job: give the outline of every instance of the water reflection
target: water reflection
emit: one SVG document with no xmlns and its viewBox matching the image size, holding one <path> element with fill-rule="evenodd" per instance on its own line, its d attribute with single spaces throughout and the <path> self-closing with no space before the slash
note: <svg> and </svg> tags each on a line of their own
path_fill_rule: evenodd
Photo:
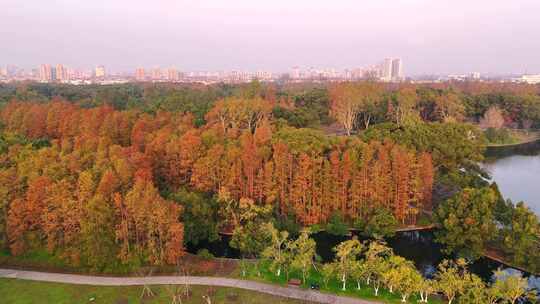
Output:
<svg viewBox="0 0 540 304">
<path fill-rule="evenodd" d="M 492 176 L 492 180 L 497 183 L 502 194 L 505 199 L 510 199 L 514 202 L 524 201 L 533 211 L 540 215 L 540 188 L 537 181 L 540 174 L 540 141 L 522 145 L 507 147 L 492 147 L 487 149 L 486 154 L 486 160 L 483 166 Z"/>
<path fill-rule="evenodd" d="M 387 240 L 388 245 L 393 249 L 396 254 L 414 262 L 416 266 L 425 277 L 432 278 L 437 270 L 437 266 L 444 258 L 454 258 L 443 253 L 441 245 L 434 241 L 434 235 L 433 231 L 417 231 L 415 232 L 402 232 Z M 350 238 L 346 236 L 336 236 L 323 232 L 312 235 L 317 244 L 316 248 L 317 254 L 323 262 L 327 262 L 332 261 L 335 255 L 333 248 L 341 242 Z M 216 257 L 240 258 L 239 251 L 229 246 L 230 236 L 222 236 L 221 240 L 210 242 L 201 242 L 196 246 L 188 246 L 188 251 L 195 254 L 199 249 L 206 248 Z M 493 279 L 493 272 L 500 268 L 504 271 L 511 273 L 520 271 L 505 266 L 498 262 L 485 258 L 481 258 L 469 265 L 470 271 L 476 274 L 486 282 L 491 282 Z M 525 274 L 529 279 L 529 286 L 540 289 L 540 278 Z"/>
</svg>

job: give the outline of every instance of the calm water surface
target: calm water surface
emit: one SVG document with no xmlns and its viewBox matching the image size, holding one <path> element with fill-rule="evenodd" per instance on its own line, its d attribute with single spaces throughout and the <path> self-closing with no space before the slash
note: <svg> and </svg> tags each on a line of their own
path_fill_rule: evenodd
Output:
<svg viewBox="0 0 540 304">
<path fill-rule="evenodd" d="M 500 191 L 504 198 L 510 199 L 515 203 L 522 201 L 540 216 L 540 141 L 537 142 L 529 144 L 513 147 L 506 147 L 488 148 L 486 155 L 486 162 L 482 165 L 490 174 L 493 180 L 498 184 Z"/>
</svg>

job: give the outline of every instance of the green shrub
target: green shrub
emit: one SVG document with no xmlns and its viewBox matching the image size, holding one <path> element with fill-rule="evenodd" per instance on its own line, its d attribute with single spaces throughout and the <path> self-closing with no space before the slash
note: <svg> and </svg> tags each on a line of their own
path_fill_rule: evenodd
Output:
<svg viewBox="0 0 540 304">
<path fill-rule="evenodd" d="M 206 260 L 213 259 L 214 257 L 214 255 L 208 251 L 209 250 L 205 248 L 197 251 L 197 256 L 201 258 Z"/>
</svg>

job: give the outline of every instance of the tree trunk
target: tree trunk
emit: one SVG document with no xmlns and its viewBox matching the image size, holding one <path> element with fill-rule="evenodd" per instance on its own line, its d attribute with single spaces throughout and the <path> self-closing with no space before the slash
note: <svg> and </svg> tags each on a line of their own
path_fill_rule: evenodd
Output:
<svg viewBox="0 0 540 304">
<path fill-rule="evenodd" d="M 365 118 L 364 120 L 365 130 L 367 130 L 370 124 L 370 120 L 371 118 L 369 115 L 366 120 Z"/>
</svg>

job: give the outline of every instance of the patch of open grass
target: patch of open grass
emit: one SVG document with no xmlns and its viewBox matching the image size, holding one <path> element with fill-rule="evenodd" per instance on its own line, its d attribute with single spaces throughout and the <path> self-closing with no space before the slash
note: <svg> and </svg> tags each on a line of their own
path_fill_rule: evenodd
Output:
<svg viewBox="0 0 540 304">
<path fill-rule="evenodd" d="M 50 253 L 45 250 L 35 250 L 29 251 L 22 255 L 16 256 L 11 255 L 7 250 L 0 250 L 0 267 L 50 272 L 108 275 L 121 276 L 132 276 L 137 275 L 138 266 L 129 264 L 113 263 L 102 269 L 94 269 L 83 266 L 76 266 L 70 265 L 64 260 L 58 256 Z M 169 265 L 156 266 L 152 265 L 143 265 L 146 267 L 151 267 L 154 274 L 169 274 L 174 275 L 183 270 L 189 275 L 208 276 L 226 276 L 236 269 L 236 261 L 228 259 L 221 259 L 217 258 L 209 259 L 202 258 L 191 254 L 187 254 L 181 258 L 179 266 Z"/>
<path fill-rule="evenodd" d="M 156 295 L 155 297 L 141 299 L 142 286 L 116 287 L 110 287 L 79 285 L 28 281 L 13 279 L 0 279 L 0 303 L 5 304 L 33 304 L 38 303 L 75 304 L 94 303 L 99 304 L 106 303 L 115 304 L 142 303 L 147 304 L 170 303 L 171 299 L 165 286 L 152 286 L 151 288 Z M 192 293 L 190 299 L 183 299 L 183 304 L 196 304 L 205 303 L 202 296 L 210 294 L 213 304 L 264 304 L 268 303 L 279 304 L 296 304 L 307 303 L 303 301 L 298 301 L 240 289 L 230 288 L 199 286 L 191 286 Z"/>
</svg>

